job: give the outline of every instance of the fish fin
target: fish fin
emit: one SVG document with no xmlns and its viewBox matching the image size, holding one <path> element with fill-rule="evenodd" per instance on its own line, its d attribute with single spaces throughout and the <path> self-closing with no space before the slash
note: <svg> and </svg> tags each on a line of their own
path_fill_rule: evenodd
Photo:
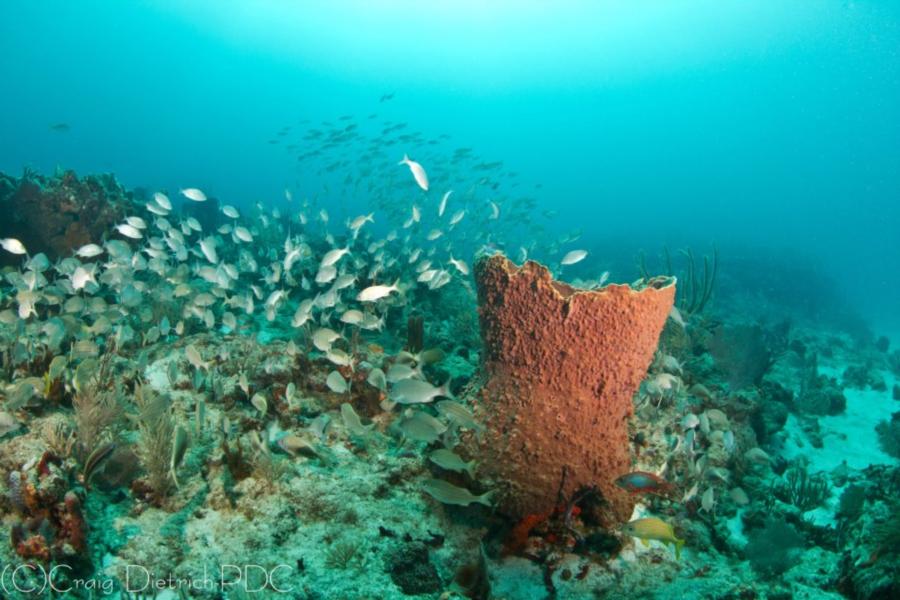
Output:
<svg viewBox="0 0 900 600">
<path fill-rule="evenodd" d="M 471 479 L 475 480 L 475 472 L 477 468 L 478 462 L 474 460 L 467 463 L 466 467 L 466 471 Z"/>
<path fill-rule="evenodd" d="M 676 538 L 674 543 L 675 547 L 675 554 L 676 560 L 680 560 L 681 554 L 682 549 L 685 543 L 685 540 Z"/>
<path fill-rule="evenodd" d="M 403 165 L 408 163 L 409 162 L 409 158 L 407 154 L 405 152 L 403 158 L 398 164 L 399 165 Z"/>
<path fill-rule="evenodd" d="M 493 496 L 496 490 L 491 490 L 479 496 L 475 496 L 475 501 L 481 504 L 490 508 L 493 508 L 493 504 L 491 502 Z"/>
<path fill-rule="evenodd" d="M 448 398 L 455 399 L 455 397 L 451 391 L 450 386 L 451 380 L 449 380 L 443 385 L 439 389 L 440 394 L 438 395 Z"/>
</svg>

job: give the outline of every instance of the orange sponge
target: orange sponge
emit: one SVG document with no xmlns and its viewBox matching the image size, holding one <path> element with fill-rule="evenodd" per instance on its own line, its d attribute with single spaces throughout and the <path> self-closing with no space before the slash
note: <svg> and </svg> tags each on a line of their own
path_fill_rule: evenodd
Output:
<svg viewBox="0 0 900 600">
<path fill-rule="evenodd" d="M 481 330 L 485 348 L 483 362 L 485 380 L 476 409 L 487 429 L 481 437 L 471 440 L 482 459 L 478 474 L 500 489 L 500 509 L 514 517 L 545 513 L 556 506 L 560 495 L 567 500 L 579 489 L 595 486 L 608 504 L 604 519 L 612 523 L 628 521 L 634 501 L 613 482 L 630 469 L 627 421 L 633 412 L 632 398 L 646 373 L 675 297 L 674 279 L 658 278 L 637 291 L 626 285 L 611 285 L 598 290 L 581 290 L 554 280 L 545 266 L 529 261 L 519 268 L 500 254 L 480 259 L 475 266 Z"/>
</svg>

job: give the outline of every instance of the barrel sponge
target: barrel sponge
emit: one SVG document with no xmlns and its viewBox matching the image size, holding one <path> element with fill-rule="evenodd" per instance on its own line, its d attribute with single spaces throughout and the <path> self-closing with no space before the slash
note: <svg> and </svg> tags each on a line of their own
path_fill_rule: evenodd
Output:
<svg viewBox="0 0 900 600">
<path fill-rule="evenodd" d="M 674 279 L 659 278 L 638 289 L 625 285 L 610 285 L 598 290 L 582 290 L 554 280 L 546 268 L 532 260 L 519 267 L 500 254 L 480 258 L 475 265 L 481 332 L 484 344 L 483 372 L 484 380 L 476 410 L 485 427 L 484 434 L 469 441 L 481 458 L 479 477 L 498 487 L 501 511 L 516 518 L 552 510 L 561 498 L 570 499 L 578 490 L 595 486 L 608 504 L 602 518 L 609 525 L 629 520 L 634 502 L 613 483 L 616 477 L 630 470 L 628 420 L 633 413 L 632 398 L 646 373 L 675 297 Z"/>
</svg>

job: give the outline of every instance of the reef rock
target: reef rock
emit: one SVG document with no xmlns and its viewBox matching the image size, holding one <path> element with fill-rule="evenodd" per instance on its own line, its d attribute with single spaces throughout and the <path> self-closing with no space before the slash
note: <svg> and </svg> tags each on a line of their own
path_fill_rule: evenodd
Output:
<svg viewBox="0 0 900 600">
<path fill-rule="evenodd" d="M 112 175 L 87 176 L 79 179 L 73 171 L 62 171 L 48 178 L 28 171 L 19 179 L 0 173 L 0 214 L 5 215 L 0 224 L 0 237 L 14 237 L 22 241 L 31 256 L 42 251 L 52 260 L 69 255 L 74 250 L 87 243 L 101 243 L 103 237 L 125 214 L 125 208 L 132 205 L 131 197 Z M 18 264 L 15 258 L 3 252 L 0 260 L 12 264 Z"/>
<path fill-rule="evenodd" d="M 530 260 L 519 268 L 500 254 L 480 259 L 475 266 L 484 357 L 485 380 L 478 412 L 487 429 L 475 443 L 482 460 L 479 475 L 498 487 L 499 508 L 514 517 L 547 512 L 582 489 L 595 487 L 607 501 L 609 524 L 628 520 L 633 507 L 633 500 L 613 483 L 616 477 L 631 470 L 627 423 L 633 412 L 632 399 L 649 366 L 661 332 L 674 301 L 675 285 L 671 278 L 655 279 L 639 290 L 625 285 L 611 285 L 598 290 L 581 290 L 553 279 L 546 268 Z"/>
</svg>

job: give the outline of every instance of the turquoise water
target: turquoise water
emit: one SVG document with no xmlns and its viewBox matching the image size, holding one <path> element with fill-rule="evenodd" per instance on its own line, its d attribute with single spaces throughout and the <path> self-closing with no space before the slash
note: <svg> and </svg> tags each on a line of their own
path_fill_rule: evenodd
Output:
<svg viewBox="0 0 900 600">
<path fill-rule="evenodd" d="M 296 170 L 291 154 L 265 143 L 282 125 L 374 113 L 429 135 L 450 134 L 453 146 L 468 146 L 543 186 L 536 200 L 561 212 L 552 226 L 563 232 L 576 225 L 600 252 L 718 243 L 727 254 L 809 263 L 870 317 L 896 330 L 898 296 L 890 267 L 900 255 L 897 206 L 900 121 L 897 6 L 881 2 L 653 2 L 648 4 L 564 2 L 550 9 L 541 3 L 409 2 L 261 3 L 163 2 L 142 3 L 54 2 L 4 5 L 1 68 L 7 91 L 2 97 L 0 167 L 16 173 L 26 164 L 44 172 L 60 164 L 83 172 L 112 171 L 129 186 L 176 189 L 192 180 L 237 204 L 281 197 L 283 187 L 316 188 L 316 176 Z M 60 121 L 72 125 L 68 135 L 56 135 L 47 126 Z M 384 93 L 396 93 L 390 102 L 377 102 Z"/>
<path fill-rule="evenodd" d="M 161 598 L 737 598 L 887 598 L 899 593 L 900 392 L 900 3 L 851 1 L 495 1 L 55 1 L 0 4 L 0 598 L 35 598 L 51 567 L 62 565 L 55 597 L 122 597 L 149 590 L 128 577 L 154 573 Z M 550 276 L 592 293 L 542 284 Z"/>
</svg>

